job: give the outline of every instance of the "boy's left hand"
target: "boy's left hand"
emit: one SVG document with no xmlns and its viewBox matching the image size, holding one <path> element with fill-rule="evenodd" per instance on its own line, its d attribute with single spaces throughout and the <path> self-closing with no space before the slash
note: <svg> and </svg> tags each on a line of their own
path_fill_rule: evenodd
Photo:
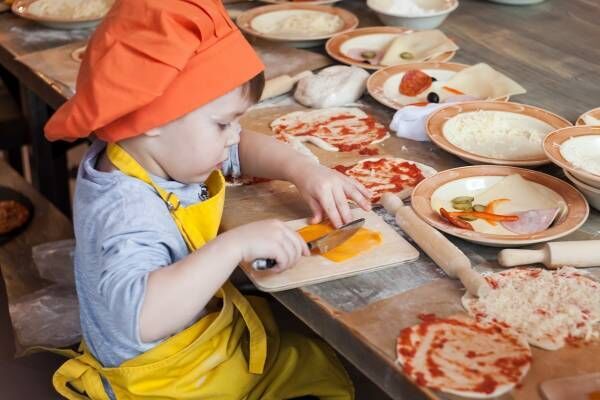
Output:
<svg viewBox="0 0 600 400">
<path fill-rule="evenodd" d="M 311 164 L 295 169 L 290 181 L 295 184 L 302 196 L 310 207 L 313 213 L 313 217 L 310 221 L 311 225 L 321 222 L 326 216 L 336 228 L 353 220 L 348 201 L 353 200 L 363 209 L 367 211 L 371 209 L 371 204 L 370 200 L 372 193 L 357 181 L 337 171 L 321 165 Z"/>
</svg>

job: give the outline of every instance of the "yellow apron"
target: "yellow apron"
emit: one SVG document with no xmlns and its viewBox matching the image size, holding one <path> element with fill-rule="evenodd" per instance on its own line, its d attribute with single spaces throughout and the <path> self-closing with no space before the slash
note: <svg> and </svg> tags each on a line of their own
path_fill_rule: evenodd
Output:
<svg viewBox="0 0 600 400">
<path fill-rule="evenodd" d="M 221 311 L 209 314 L 186 329 L 167 339 L 150 350 L 113 368 L 104 368 L 81 342 L 80 352 L 61 350 L 61 354 L 71 358 L 56 371 L 53 378 L 54 388 L 67 399 L 108 400 L 101 377 L 108 381 L 117 399 L 216 399 L 279 400 L 311 395 L 324 399 L 346 400 L 354 398 L 353 386 L 346 373 L 331 349 L 322 342 L 291 333 L 280 334 L 264 299 L 245 297 L 230 283 L 226 282 L 216 295 L 222 302 Z M 206 182 L 211 196 L 208 200 L 186 207 L 181 206 L 175 194 L 166 192 L 154 183 L 144 169 L 118 145 L 108 144 L 107 154 L 112 163 L 124 173 L 141 180 L 152 186 L 165 202 L 190 251 L 200 248 L 217 235 L 224 203 L 225 183 L 220 172 L 214 171 Z"/>
</svg>

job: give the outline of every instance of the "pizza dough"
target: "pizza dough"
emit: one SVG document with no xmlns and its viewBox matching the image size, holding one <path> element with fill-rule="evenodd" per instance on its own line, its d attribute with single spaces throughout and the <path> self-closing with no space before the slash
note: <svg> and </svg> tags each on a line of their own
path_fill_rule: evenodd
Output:
<svg viewBox="0 0 600 400">
<path fill-rule="evenodd" d="M 437 318 L 433 315 L 423 315 L 421 324 L 406 328 L 401 331 L 397 341 L 397 361 L 401 364 L 406 375 L 419 385 L 449 393 L 472 398 L 487 398 L 499 396 L 511 390 L 528 372 L 532 358 L 531 351 L 526 341 L 501 324 L 484 324 L 462 315 L 445 318 Z"/>
<path fill-rule="evenodd" d="M 107 13 L 114 3 L 114 0 L 87 0 L 83 1 L 79 0 L 37 0 L 30 4 L 27 11 L 32 14 L 41 17 L 63 18 L 69 20 L 75 20 L 101 18 Z"/>
<path fill-rule="evenodd" d="M 574 268 L 565 267 L 558 270 L 551 271 L 537 268 L 516 268 L 485 276 L 493 290 L 478 299 L 466 293 L 462 299 L 463 305 L 469 314 L 482 321 L 501 321 L 526 337 L 530 344 L 548 350 L 558 350 L 568 342 L 580 340 L 585 341 L 600 339 L 600 284 L 587 277 Z"/>
<path fill-rule="evenodd" d="M 382 195 L 387 192 L 396 194 L 402 198 L 407 197 L 418 183 L 427 177 L 434 175 L 437 171 L 426 165 L 399 158 L 391 157 L 376 157 L 362 160 L 355 164 L 350 166 L 336 166 L 335 169 L 344 174 L 355 179 L 373 192 L 374 196 L 371 200 L 375 202 L 379 201 Z"/>
<path fill-rule="evenodd" d="M 480 63 L 469 67 L 459 72 L 446 82 L 445 86 L 449 87 L 471 96 L 486 100 L 500 99 L 506 96 L 511 96 L 526 93 L 526 90 L 516 82 L 484 63 Z"/>
<path fill-rule="evenodd" d="M 270 125 L 276 137 L 283 141 L 288 141 L 292 138 L 303 141 L 308 141 L 327 151 L 359 151 L 370 145 L 381 142 L 389 137 L 389 133 L 385 127 L 374 118 L 358 108 L 345 108 L 340 107 L 316 110 L 291 112 L 276 119 Z"/>
<path fill-rule="evenodd" d="M 502 111 L 480 110 L 479 111 L 465 112 L 456 115 L 447 120 L 443 126 L 443 135 L 451 143 L 461 149 L 473 154 L 503 160 L 513 160 L 536 159 L 545 156 L 542 143 L 545 136 L 556 128 L 538 119 L 529 116 L 516 113 Z"/>
<path fill-rule="evenodd" d="M 324 12 L 309 10 L 286 10 L 282 11 L 276 11 L 263 14 L 256 17 L 251 21 L 251 27 L 257 32 L 285 37 L 318 37 L 332 34 L 342 29 L 344 25 L 343 21 L 339 16 Z"/>
<path fill-rule="evenodd" d="M 28 220 L 30 215 L 29 211 L 25 206 L 18 202 L 13 200 L 4 200 L 0 202 L 0 235 L 8 233 L 23 226 Z"/>
<path fill-rule="evenodd" d="M 395 39 L 391 43 L 385 52 L 379 64 L 386 66 L 421 62 L 441 54 L 451 51 L 455 51 L 459 49 L 457 45 L 447 37 L 444 33 L 439 30 L 430 30 L 426 31 L 419 31 L 400 35 Z"/>
<path fill-rule="evenodd" d="M 366 86 L 366 82 L 369 77 L 369 73 L 359 67 L 337 66 L 333 66 L 324 69 L 317 74 L 308 76 L 303 78 L 298 82 L 294 96 L 298 102 L 308 107 L 317 108 L 324 108 L 342 106 L 352 103 L 359 99 L 365 91 Z"/>
</svg>

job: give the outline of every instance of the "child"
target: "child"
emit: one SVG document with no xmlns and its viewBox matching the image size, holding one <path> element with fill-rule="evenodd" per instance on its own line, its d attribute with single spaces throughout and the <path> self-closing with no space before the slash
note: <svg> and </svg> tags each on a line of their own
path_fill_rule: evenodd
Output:
<svg viewBox="0 0 600 400">
<path fill-rule="evenodd" d="M 224 200 L 224 182 L 221 172 L 261 177 L 293 181 L 314 212 L 313 223 L 327 216 L 336 226 L 351 220 L 347 197 L 369 210 L 369 192 L 356 182 L 328 168 L 316 165 L 287 145 L 266 136 L 240 132 L 239 116 L 260 97 L 264 81 L 260 61 L 217 0 L 119 0 L 91 38 L 81 67 L 75 96 L 56 112 L 46 127 L 47 138 L 72 140 L 95 133 L 97 138 L 80 165 L 74 207 L 76 243 L 75 267 L 83 333 L 82 353 L 66 352 L 72 358 L 55 373 L 54 386 L 64 396 L 68 398 L 116 399 L 286 399 L 309 395 L 325 399 L 353 399 L 353 386 L 333 352 L 324 343 L 293 334 L 280 334 L 264 301 L 244 297 L 226 280 L 239 263 L 261 258 L 274 258 L 280 271 L 290 267 L 309 250 L 299 235 L 277 220 L 259 221 L 217 235 Z"/>
</svg>

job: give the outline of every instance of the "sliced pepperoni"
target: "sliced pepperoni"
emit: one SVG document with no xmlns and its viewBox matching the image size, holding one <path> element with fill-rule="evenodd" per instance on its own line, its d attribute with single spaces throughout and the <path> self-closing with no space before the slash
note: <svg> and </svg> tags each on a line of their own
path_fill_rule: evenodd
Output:
<svg viewBox="0 0 600 400">
<path fill-rule="evenodd" d="M 400 93 L 404 95 L 413 97 L 418 95 L 423 92 L 431 86 L 432 82 L 432 77 L 419 70 L 408 70 L 404 75 L 400 83 L 399 89 Z"/>
</svg>

